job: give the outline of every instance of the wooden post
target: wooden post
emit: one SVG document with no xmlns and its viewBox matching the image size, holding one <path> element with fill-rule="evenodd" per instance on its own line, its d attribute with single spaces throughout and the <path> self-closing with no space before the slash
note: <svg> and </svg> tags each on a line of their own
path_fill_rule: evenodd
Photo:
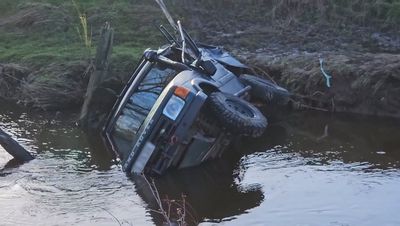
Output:
<svg viewBox="0 0 400 226">
<path fill-rule="evenodd" d="M 9 135 L 0 128 L 0 145 L 11 155 L 16 159 L 26 162 L 34 159 L 34 157 L 23 147 L 17 142 Z"/>
<path fill-rule="evenodd" d="M 96 111 L 101 104 L 101 97 L 96 96 L 97 93 L 102 93 L 99 90 L 102 83 L 107 77 L 110 60 L 111 52 L 112 54 L 113 36 L 113 30 L 108 22 L 106 22 L 101 31 L 101 36 L 97 47 L 95 60 L 94 65 L 95 68 L 93 73 L 90 77 L 84 101 L 81 111 L 80 115 L 79 122 L 81 126 L 84 130 L 88 130 L 90 126 L 90 128 L 96 128 L 97 125 L 91 125 L 97 119 L 92 119 L 97 115 Z"/>
</svg>

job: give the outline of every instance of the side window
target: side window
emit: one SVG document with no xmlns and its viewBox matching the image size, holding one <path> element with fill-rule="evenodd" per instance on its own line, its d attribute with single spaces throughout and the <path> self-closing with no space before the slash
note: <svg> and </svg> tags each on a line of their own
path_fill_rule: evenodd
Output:
<svg viewBox="0 0 400 226">
<path fill-rule="evenodd" d="M 123 109 L 121 114 L 117 120 L 116 123 L 113 136 L 124 140 L 131 141 L 135 138 L 140 128 L 162 91 L 172 78 L 176 75 L 176 71 L 168 68 L 162 68 L 155 64 L 150 70 L 130 97 L 128 101 Z"/>
</svg>

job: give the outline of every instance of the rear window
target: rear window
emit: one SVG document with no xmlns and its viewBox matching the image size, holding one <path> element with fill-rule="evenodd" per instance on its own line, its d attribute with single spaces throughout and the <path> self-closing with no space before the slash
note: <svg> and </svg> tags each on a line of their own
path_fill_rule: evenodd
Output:
<svg viewBox="0 0 400 226">
<path fill-rule="evenodd" d="M 124 149 L 126 145 L 128 149 L 137 136 L 137 134 L 144 121 L 161 93 L 170 80 L 175 76 L 177 72 L 171 69 L 161 67 L 157 64 L 155 64 L 141 81 L 139 85 L 131 95 L 128 100 L 117 119 L 112 136 L 119 149 Z"/>
</svg>

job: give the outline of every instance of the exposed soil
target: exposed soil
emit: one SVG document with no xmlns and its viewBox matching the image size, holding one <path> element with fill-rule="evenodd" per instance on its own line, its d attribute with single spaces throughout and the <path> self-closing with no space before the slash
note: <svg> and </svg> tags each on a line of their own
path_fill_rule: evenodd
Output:
<svg viewBox="0 0 400 226">
<path fill-rule="evenodd" d="M 280 55 L 270 56 L 263 53 L 246 54 L 246 60 L 256 66 L 266 71 L 274 80 L 280 84 L 284 84 L 294 95 L 294 99 L 300 104 L 306 107 L 327 111 L 338 112 L 347 112 L 371 115 L 400 117 L 400 54 L 378 53 L 380 54 L 348 52 L 344 55 L 337 52 L 309 53 L 301 52 L 288 55 Z M 331 87 L 327 87 L 326 79 L 321 70 L 320 59 L 323 59 L 323 70 L 331 76 Z"/>
<path fill-rule="evenodd" d="M 201 17 L 203 23 L 196 22 L 204 12 L 199 11 L 196 18 L 190 21 L 193 30 L 198 31 L 197 38 L 219 45 L 223 45 L 243 61 L 252 66 L 262 76 L 270 78 L 293 93 L 294 108 L 302 108 L 333 112 L 345 112 L 379 116 L 400 117 L 400 33 L 395 29 L 383 31 L 376 27 L 363 27 L 349 24 L 341 26 L 323 23 L 310 24 L 290 21 L 281 21 L 281 23 L 268 23 L 263 24 L 259 21 L 252 22 L 236 20 L 220 20 L 213 18 Z M 320 59 L 323 60 L 323 69 L 331 78 L 331 87 L 327 87 L 326 80 L 321 69 Z M 224 29 L 217 30 L 218 26 Z"/>
</svg>

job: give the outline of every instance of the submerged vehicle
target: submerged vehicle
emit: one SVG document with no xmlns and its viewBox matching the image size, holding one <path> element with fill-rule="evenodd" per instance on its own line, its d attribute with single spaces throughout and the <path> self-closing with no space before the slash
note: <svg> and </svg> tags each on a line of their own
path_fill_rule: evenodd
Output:
<svg viewBox="0 0 400 226">
<path fill-rule="evenodd" d="M 162 0 L 156 0 L 162 9 L 174 31 L 175 36 L 161 25 L 159 29 L 169 43 L 156 50 L 145 49 L 142 59 L 122 91 L 111 112 L 105 125 L 103 138 L 107 147 L 113 151 L 122 161 L 122 169 L 129 174 L 133 173 L 138 174 L 143 173 L 162 174 L 170 167 L 181 168 L 194 166 L 208 160 L 219 157 L 234 139 L 240 136 L 249 136 L 256 137 L 261 135 L 267 127 L 267 120 L 255 106 L 247 101 L 253 96 L 257 95 L 271 104 L 286 102 L 289 95 L 287 90 L 257 76 L 249 75 L 250 69 L 221 48 L 194 42 L 182 26 L 180 21 L 175 22 L 167 10 Z"/>
</svg>

